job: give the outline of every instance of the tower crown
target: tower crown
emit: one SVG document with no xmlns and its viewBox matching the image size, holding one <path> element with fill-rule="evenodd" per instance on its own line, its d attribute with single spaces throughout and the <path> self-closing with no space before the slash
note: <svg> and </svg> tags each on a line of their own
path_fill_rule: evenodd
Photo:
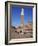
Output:
<svg viewBox="0 0 38 46">
<path fill-rule="evenodd" d="M 21 16 L 25 15 L 24 14 L 24 9 L 22 8 L 21 12 Z"/>
</svg>

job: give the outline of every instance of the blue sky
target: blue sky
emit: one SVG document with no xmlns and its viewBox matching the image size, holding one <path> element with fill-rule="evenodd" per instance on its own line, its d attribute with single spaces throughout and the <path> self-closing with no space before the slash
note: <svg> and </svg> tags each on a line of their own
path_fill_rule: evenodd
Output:
<svg viewBox="0 0 38 46">
<path fill-rule="evenodd" d="M 20 18 L 21 14 L 21 11 L 22 7 L 20 6 L 19 6 L 13 5 L 15 6 L 11 6 L 10 10 L 11 8 L 11 25 L 14 26 L 19 26 L 21 23 L 21 16 Z M 30 20 L 32 23 L 32 13 L 33 15 L 32 7 L 30 7 L 24 6 L 23 9 L 24 7 L 24 24 L 27 24 L 28 22 L 28 14 L 30 16 Z"/>
</svg>

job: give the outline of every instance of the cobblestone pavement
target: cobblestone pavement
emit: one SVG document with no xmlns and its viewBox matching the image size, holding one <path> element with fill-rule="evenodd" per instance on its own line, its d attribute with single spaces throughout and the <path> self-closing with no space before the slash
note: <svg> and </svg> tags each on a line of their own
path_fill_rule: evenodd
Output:
<svg viewBox="0 0 38 46">
<path fill-rule="evenodd" d="M 12 30 L 10 32 L 10 38 L 12 39 L 23 38 L 32 38 L 33 36 L 33 32 L 31 30 L 31 32 L 19 33 Z"/>
</svg>

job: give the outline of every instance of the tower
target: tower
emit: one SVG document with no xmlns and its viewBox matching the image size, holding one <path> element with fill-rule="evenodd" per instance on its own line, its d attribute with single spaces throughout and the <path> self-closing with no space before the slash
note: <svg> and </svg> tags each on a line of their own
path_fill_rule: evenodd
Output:
<svg viewBox="0 0 38 46">
<path fill-rule="evenodd" d="M 21 12 L 21 24 L 23 27 L 24 23 L 24 9 L 22 7 Z"/>
<path fill-rule="evenodd" d="M 24 9 L 22 7 L 21 12 L 21 25 L 22 29 L 21 30 L 23 35 L 24 25 Z"/>
</svg>

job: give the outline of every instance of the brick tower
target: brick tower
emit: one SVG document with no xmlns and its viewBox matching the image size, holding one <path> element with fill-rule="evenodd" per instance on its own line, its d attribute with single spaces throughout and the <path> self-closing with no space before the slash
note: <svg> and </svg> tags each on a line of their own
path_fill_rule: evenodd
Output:
<svg viewBox="0 0 38 46">
<path fill-rule="evenodd" d="M 24 9 L 22 7 L 21 14 L 21 24 L 24 24 Z"/>
<path fill-rule="evenodd" d="M 23 34 L 24 22 L 24 9 L 22 7 L 21 12 L 21 24 L 22 30 L 21 28 Z"/>
</svg>

